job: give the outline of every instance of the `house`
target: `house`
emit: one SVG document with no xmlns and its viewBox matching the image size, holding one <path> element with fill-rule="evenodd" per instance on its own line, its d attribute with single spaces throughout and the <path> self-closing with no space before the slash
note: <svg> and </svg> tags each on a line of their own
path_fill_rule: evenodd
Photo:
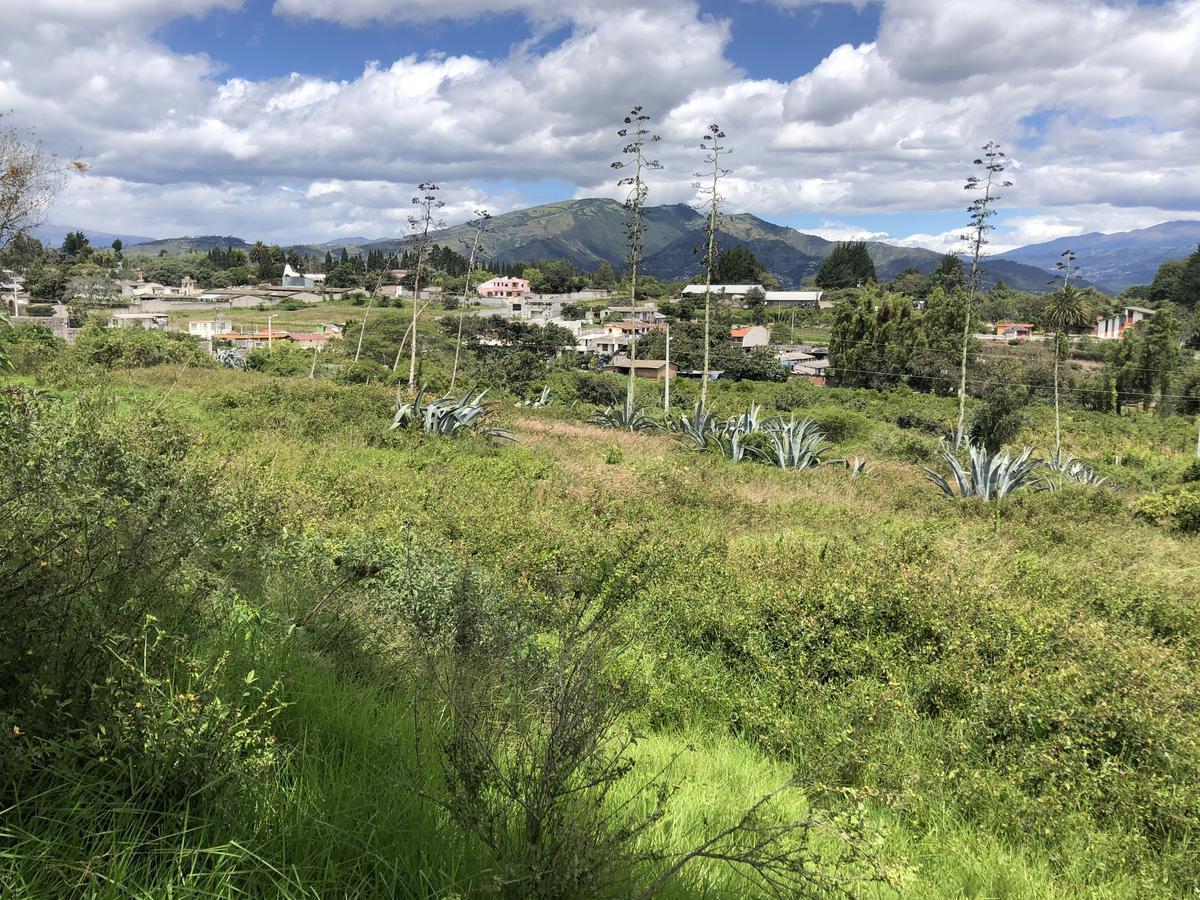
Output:
<svg viewBox="0 0 1200 900">
<path fill-rule="evenodd" d="M 619 317 L 623 320 L 653 322 L 665 320 L 665 316 L 659 313 L 652 304 L 647 306 L 612 306 L 605 308 L 602 312 L 602 318 Z"/>
<path fill-rule="evenodd" d="M 339 336 L 333 334 L 322 332 L 314 332 L 304 333 L 292 332 L 287 335 L 293 345 L 305 349 L 322 349 L 331 339 L 335 339 Z"/>
<path fill-rule="evenodd" d="M 233 341 L 235 346 L 251 349 L 260 348 L 273 348 L 276 343 L 283 341 L 290 342 L 291 336 L 289 332 L 276 329 L 255 332 L 234 334 L 229 336 Z"/>
<path fill-rule="evenodd" d="M 281 282 L 281 286 L 286 287 L 311 288 L 323 285 L 326 275 L 317 273 L 298 273 L 288 264 L 286 263 Z"/>
<path fill-rule="evenodd" d="M 169 316 L 165 314 L 147 313 L 115 313 L 109 318 L 108 328 L 141 328 L 147 330 L 165 330 L 169 324 Z"/>
<path fill-rule="evenodd" d="M 630 335 L 634 337 L 639 337 L 648 333 L 653 330 L 661 330 L 660 326 L 658 326 L 650 322 L 626 320 L 627 321 L 611 322 L 607 323 L 603 326 L 606 331 L 613 334 L 619 334 Z"/>
<path fill-rule="evenodd" d="M 786 347 L 782 347 L 777 350 L 776 357 L 779 361 L 782 367 L 790 371 L 798 363 L 819 358 L 816 355 L 808 351 L 808 348 Z"/>
<path fill-rule="evenodd" d="M 756 347 L 764 347 L 770 344 L 770 331 L 768 327 L 759 325 L 752 326 L 730 329 L 730 336 L 734 343 L 745 351 L 749 351 Z"/>
<path fill-rule="evenodd" d="M 719 295 L 719 299 L 731 300 L 739 302 L 743 301 L 747 293 L 754 289 L 763 290 L 761 285 L 749 284 L 751 285 L 711 285 L 710 290 L 713 295 Z M 706 292 L 705 284 L 691 284 L 684 287 L 682 293 L 683 297 L 703 297 Z"/>
<path fill-rule="evenodd" d="M 765 291 L 766 303 L 768 307 L 826 308 L 832 304 L 822 305 L 825 294 L 820 290 L 809 290 L 805 291 Z"/>
<path fill-rule="evenodd" d="M 510 298 L 506 300 L 511 318 L 531 319 L 552 317 L 560 312 L 562 303 L 557 295 L 539 295 L 527 294 L 517 298 Z"/>
<path fill-rule="evenodd" d="M 612 333 L 606 330 L 582 332 L 578 337 L 576 348 L 579 352 L 609 356 L 625 351 L 629 347 L 630 337 L 620 333 Z"/>
<path fill-rule="evenodd" d="M 603 368 L 606 373 L 629 375 L 632 369 L 634 375 L 655 380 L 662 380 L 667 377 L 674 378 L 678 376 L 678 369 L 676 365 L 663 360 L 640 360 L 631 361 L 627 356 L 616 356 Z"/>
<path fill-rule="evenodd" d="M 792 378 L 807 380 L 823 387 L 826 383 L 827 370 L 831 364 L 827 358 L 822 359 L 815 358 L 796 362 L 792 368 L 790 374 Z"/>
<path fill-rule="evenodd" d="M 1098 316 L 1095 329 L 1094 336 L 1100 339 L 1120 339 L 1125 329 L 1154 316 L 1156 311 L 1150 309 L 1138 307 L 1124 307 L 1121 312 L 1108 317 Z"/>
<path fill-rule="evenodd" d="M 1027 339 L 1032 335 L 1035 326 L 1030 323 L 1020 323 L 1002 322 L 995 325 L 997 335 L 1005 338 L 1018 340 Z"/>
<path fill-rule="evenodd" d="M 215 338 L 228 337 L 233 333 L 233 322 L 218 319 L 216 320 L 193 321 L 188 323 L 188 333 L 203 340 L 211 340 Z"/>
<path fill-rule="evenodd" d="M 531 293 L 529 282 L 525 279 L 501 276 L 486 281 L 476 287 L 476 291 L 479 296 L 487 298 L 519 298 Z"/>
</svg>

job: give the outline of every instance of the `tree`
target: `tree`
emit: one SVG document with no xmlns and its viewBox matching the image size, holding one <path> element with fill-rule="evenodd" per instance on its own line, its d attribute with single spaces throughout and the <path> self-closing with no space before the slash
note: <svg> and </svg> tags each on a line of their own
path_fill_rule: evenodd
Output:
<svg viewBox="0 0 1200 900">
<path fill-rule="evenodd" d="M 861 286 L 876 280 L 876 271 L 865 242 L 836 243 L 830 254 L 823 262 L 816 276 L 816 285 L 825 290 L 833 290 Z"/>
<path fill-rule="evenodd" d="M 718 255 L 716 272 L 714 278 L 718 284 L 760 284 L 764 281 L 765 269 L 750 249 L 744 245 L 739 244 L 721 251 Z"/>
<path fill-rule="evenodd" d="M 924 300 L 931 288 L 931 280 L 914 267 L 909 267 L 897 274 L 888 285 L 888 289 L 893 292 L 903 294 L 917 300 Z"/>
<path fill-rule="evenodd" d="M 984 446 L 990 453 L 996 453 L 1005 445 L 1016 439 L 1024 422 L 1023 410 L 1028 400 L 1029 391 L 1026 386 L 1011 383 L 1012 377 L 1019 375 L 1019 370 L 1005 367 L 997 378 L 989 379 L 983 390 L 983 402 L 975 412 L 970 431 L 971 444 Z"/>
<path fill-rule="evenodd" d="M 446 204 L 435 196 L 439 188 L 435 183 L 424 182 L 418 186 L 421 194 L 413 198 L 412 202 L 417 209 L 417 214 L 409 217 L 412 245 L 416 252 L 416 261 L 414 272 L 413 305 L 410 339 L 410 360 L 408 380 L 408 390 L 413 393 L 416 389 L 417 336 L 421 277 L 429 242 L 429 234 L 431 230 L 444 227 L 445 223 L 437 218 L 438 211 Z M 393 372 L 399 367 L 399 349 L 393 367 Z"/>
<path fill-rule="evenodd" d="M 602 261 L 591 275 L 591 283 L 594 288 L 601 290 L 610 290 L 615 286 L 616 278 L 612 265 L 606 261 Z"/>
<path fill-rule="evenodd" d="M 621 152 L 629 159 L 612 163 L 611 167 L 619 172 L 631 168 L 634 174 L 620 178 L 617 186 L 629 188 L 624 205 L 629 215 L 626 230 L 630 271 L 630 306 L 636 306 L 638 271 L 644 255 L 643 210 L 649 192 L 642 173 L 662 168 L 661 163 L 647 156 L 647 146 L 659 142 L 661 138 L 646 127 L 651 117 L 643 112 L 643 107 L 637 105 L 624 119 L 625 127 L 617 132 L 618 137 L 629 140 Z M 627 390 L 626 409 L 632 410 L 634 402 L 635 378 L 634 367 L 630 366 Z M 632 340 L 629 346 L 630 360 L 637 360 L 637 340 Z"/>
<path fill-rule="evenodd" d="M 962 262 L 958 255 L 953 253 L 949 253 L 944 255 L 938 264 L 932 271 L 930 277 L 931 286 L 939 286 L 948 291 L 965 283 L 965 277 Z"/>
<path fill-rule="evenodd" d="M 110 246 L 113 251 L 116 258 L 121 259 L 123 247 L 123 243 L 119 238 L 113 240 Z"/>
<path fill-rule="evenodd" d="M 723 169 L 720 164 L 721 157 L 733 151 L 721 142 L 727 137 L 717 124 L 711 124 L 701 140 L 701 148 L 705 153 L 705 162 L 711 165 L 711 172 L 697 173 L 696 178 L 708 178 L 711 174 L 711 181 L 694 185 L 701 195 L 707 197 L 708 214 L 705 228 L 707 245 L 704 256 L 705 274 L 703 364 L 699 406 L 706 407 L 707 390 L 710 373 L 711 292 L 717 261 L 718 250 L 716 243 L 719 211 L 723 198 L 718 191 L 719 179 L 729 174 L 731 170 Z"/>
<path fill-rule="evenodd" d="M 1061 288 L 1052 294 L 1042 312 L 1042 325 L 1053 332 L 1054 370 L 1055 456 L 1061 456 L 1060 390 L 1060 366 L 1068 351 L 1067 330 L 1087 321 L 1081 291 L 1075 286 L 1070 284 L 1071 277 L 1077 270 L 1074 264 L 1076 257 L 1072 250 L 1063 250 L 1056 266 L 1062 280 Z"/>
<path fill-rule="evenodd" d="M 980 275 L 980 260 L 984 246 L 988 243 L 987 233 L 995 228 L 989 221 L 995 215 L 994 202 L 999 199 L 994 193 L 995 188 L 1012 184 L 1000 178 L 1005 169 L 1005 155 L 996 143 L 989 141 L 983 148 L 983 156 L 974 160 L 974 165 L 982 167 L 985 174 L 981 176 L 971 175 L 963 188 L 969 192 L 983 191 L 968 207 L 970 231 L 965 237 L 970 243 L 972 260 L 968 284 L 969 291 L 967 309 L 963 317 L 958 420 L 955 435 L 956 446 L 963 437 L 965 422 L 967 365 L 972 309 L 977 297 Z"/>
<path fill-rule="evenodd" d="M 1180 323 L 1170 308 L 1164 308 L 1149 319 L 1125 330 L 1120 341 L 1112 347 L 1105 364 L 1104 378 L 1112 387 L 1114 398 L 1113 406 L 1118 413 L 1128 403 L 1138 403 L 1149 409 L 1157 393 L 1160 412 L 1169 412 L 1167 400 L 1172 379 L 1180 364 L 1180 350 L 1179 345 Z"/>
<path fill-rule="evenodd" d="M 746 309 L 750 311 L 752 323 L 756 325 L 761 325 L 766 323 L 766 297 L 765 293 L 761 288 L 753 287 L 746 294 L 743 301 Z"/>
<path fill-rule="evenodd" d="M 45 151 L 29 132 L 10 127 L 0 128 L 0 250 L 4 249 L 10 242 L 42 222 L 45 212 L 51 203 L 65 187 L 71 174 L 86 172 L 86 165 L 79 161 L 64 162 L 55 155 Z"/>
<path fill-rule="evenodd" d="M 77 257 L 89 255 L 92 251 L 89 239 L 82 231 L 75 231 L 66 233 L 59 252 L 72 263 Z"/>
</svg>

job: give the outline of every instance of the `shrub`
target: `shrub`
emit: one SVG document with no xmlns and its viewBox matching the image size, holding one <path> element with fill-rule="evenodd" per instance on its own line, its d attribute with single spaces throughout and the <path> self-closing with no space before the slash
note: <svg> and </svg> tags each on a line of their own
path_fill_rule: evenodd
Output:
<svg viewBox="0 0 1200 900">
<path fill-rule="evenodd" d="M 1169 488 L 1161 492 L 1144 495 L 1134 502 L 1134 514 L 1140 518 L 1187 533 L 1200 532 L 1200 488 L 1190 485 Z"/>
<path fill-rule="evenodd" d="M 212 365 L 212 360 L 195 337 L 185 334 L 138 328 L 104 328 L 89 324 L 80 333 L 74 345 L 75 355 L 85 363 L 108 368 L 140 368 L 166 364 L 185 363 L 198 366 Z"/>
<path fill-rule="evenodd" d="M 253 771 L 273 758 L 267 729 L 274 705 L 271 687 L 264 691 L 222 654 L 213 660 L 203 639 L 232 617 L 228 595 L 217 590 L 214 575 L 221 530 L 212 482 L 182 465 L 189 446 L 176 423 L 120 418 L 110 403 L 86 397 L 70 405 L 9 396 L 0 412 L 0 479 L 6 486 L 0 523 L 0 667 L 0 765 L 6 796 L 26 796 L 28 786 L 86 771 L 91 781 L 158 811 L 182 810 L 184 800 L 253 782 Z"/>
<path fill-rule="evenodd" d="M 29 304 L 25 310 L 26 316 L 41 318 L 53 317 L 56 308 L 50 304 Z"/>
</svg>

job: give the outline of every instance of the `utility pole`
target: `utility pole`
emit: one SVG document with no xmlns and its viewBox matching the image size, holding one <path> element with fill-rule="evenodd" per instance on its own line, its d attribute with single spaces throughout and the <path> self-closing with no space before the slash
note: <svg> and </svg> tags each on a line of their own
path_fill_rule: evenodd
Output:
<svg viewBox="0 0 1200 900">
<path fill-rule="evenodd" d="M 277 316 L 274 314 L 267 316 L 268 349 L 270 353 L 273 349 L 273 337 L 272 320 Z"/>
<path fill-rule="evenodd" d="M 668 321 L 666 325 L 665 354 L 664 383 L 664 414 L 669 413 L 670 401 L 670 346 L 671 338 L 670 325 Z"/>
</svg>

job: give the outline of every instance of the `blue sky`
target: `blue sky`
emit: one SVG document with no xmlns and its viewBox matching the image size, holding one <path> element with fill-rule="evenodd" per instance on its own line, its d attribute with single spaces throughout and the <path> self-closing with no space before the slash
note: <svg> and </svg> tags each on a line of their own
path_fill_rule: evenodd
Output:
<svg viewBox="0 0 1200 900">
<path fill-rule="evenodd" d="M 531 38 L 528 18 L 520 13 L 495 13 L 473 20 L 444 20 L 421 23 L 374 25 L 352 28 L 273 15 L 274 0 L 250 0 L 240 9 L 214 11 L 201 18 L 184 17 L 165 23 L 157 34 L 176 53 L 206 53 L 222 63 L 226 74 L 253 79 L 276 78 L 297 71 L 339 80 L 359 76 L 366 60 L 390 60 L 398 56 L 436 52 L 451 55 L 465 54 L 497 60 L 507 56 L 512 47 Z M 873 3 L 857 9 L 850 4 L 826 3 L 793 10 L 739 0 L 707 0 L 700 4 L 701 14 L 732 21 L 732 39 L 726 55 L 751 77 L 788 80 L 817 66 L 837 45 L 870 42 L 878 31 L 881 6 Z M 549 49 L 562 41 L 570 31 L 566 26 L 551 30 L 536 46 Z"/>
<path fill-rule="evenodd" d="M 699 132 L 711 121 L 724 127 L 734 150 L 722 188 L 729 212 L 749 212 L 831 238 L 885 238 L 944 250 L 955 246 L 969 198 L 961 188 L 981 144 L 996 139 L 1009 151 L 1012 186 L 1001 203 L 996 248 L 1087 232 L 1125 230 L 1200 213 L 1200 0 L 994 0 L 989 4 L 896 0 L 107 0 L 8 0 L 0 8 L 0 106 L 59 153 L 86 158 L 92 170 L 74 182 L 51 215 L 57 223 L 161 236 L 220 232 L 282 242 L 403 233 L 414 185 L 430 179 L 442 184 L 448 221 L 466 220 L 477 207 L 499 212 L 572 197 L 620 195 L 608 164 L 620 153 L 619 118 L 635 103 L 653 114 L 663 168 L 651 180 L 651 203 L 693 203 Z"/>
</svg>

